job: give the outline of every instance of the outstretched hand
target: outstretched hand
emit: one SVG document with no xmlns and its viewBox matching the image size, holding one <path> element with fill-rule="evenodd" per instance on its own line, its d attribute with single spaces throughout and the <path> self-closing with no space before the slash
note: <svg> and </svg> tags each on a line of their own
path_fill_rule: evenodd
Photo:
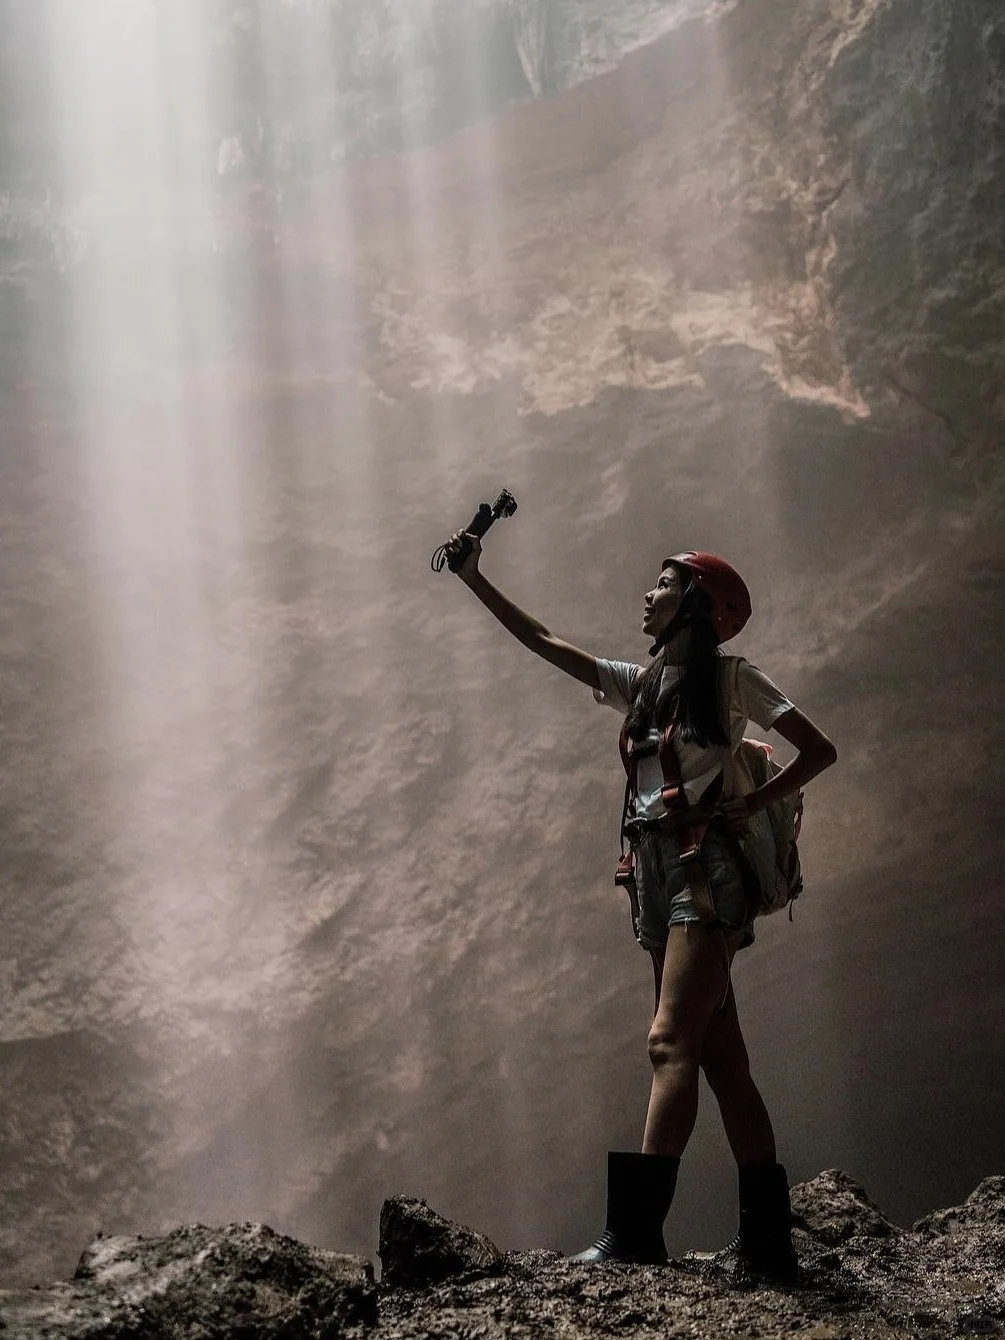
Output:
<svg viewBox="0 0 1005 1340">
<path fill-rule="evenodd" d="M 469 581 L 478 571 L 479 561 L 482 549 L 480 538 L 466 531 L 456 531 L 443 546 L 449 558 L 461 552 L 465 540 L 470 544 L 470 549 L 461 566 L 457 570 L 456 575 L 464 581 Z"/>
</svg>

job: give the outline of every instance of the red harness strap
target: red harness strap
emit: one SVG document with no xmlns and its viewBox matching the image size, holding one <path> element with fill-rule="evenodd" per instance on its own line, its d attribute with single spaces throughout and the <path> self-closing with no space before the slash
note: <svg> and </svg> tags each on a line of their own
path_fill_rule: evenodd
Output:
<svg viewBox="0 0 1005 1340">
<path fill-rule="evenodd" d="M 630 844 L 626 844 L 626 825 L 631 804 L 637 793 L 637 771 L 640 752 L 633 747 L 627 730 L 627 726 L 623 725 L 619 738 L 619 749 L 626 776 L 626 782 L 622 815 L 620 827 L 620 859 L 615 875 L 615 885 L 627 887 L 632 903 L 633 915 L 637 921 L 638 905 L 634 887 L 635 883 L 634 870 L 634 853 Z"/>
<path fill-rule="evenodd" d="M 715 804 L 722 786 L 721 774 L 706 790 L 697 805 L 689 804 L 673 740 L 677 724 L 672 721 L 663 729 L 658 745 L 634 746 L 624 725 L 619 738 L 619 748 L 626 775 L 626 783 L 621 825 L 621 858 L 615 883 L 622 883 L 621 874 L 630 874 L 633 869 L 631 847 L 626 851 L 626 829 L 629 809 L 638 792 L 637 778 L 638 762 L 654 753 L 658 755 L 664 780 L 660 795 L 666 812 L 665 818 L 672 823 L 678 836 L 680 861 L 686 863 L 698 858 L 705 833 L 716 813 Z"/>
<path fill-rule="evenodd" d="M 665 810 L 665 821 L 673 825 L 678 838 L 680 864 L 695 907 L 703 921 L 716 921 L 716 915 L 701 854 L 701 845 L 714 813 L 715 792 L 722 788 L 721 776 L 706 792 L 697 806 L 688 801 L 673 740 L 676 732 L 676 720 L 673 716 L 662 732 L 656 749 L 664 779 L 661 796 Z M 638 761 L 654 752 L 651 746 L 635 747 L 623 725 L 619 740 L 619 749 L 627 777 L 621 826 L 621 854 L 615 877 L 616 885 L 624 887 L 629 895 L 636 932 L 638 928 L 640 912 L 634 869 L 634 853 L 626 831 L 629 810 L 638 790 L 637 783 Z"/>
<path fill-rule="evenodd" d="M 665 783 L 661 790 L 661 801 L 673 821 L 678 839 L 681 864 L 694 860 L 700 852 L 701 843 L 708 826 L 708 819 L 695 819 L 688 801 L 673 740 L 677 723 L 671 722 L 662 730 L 658 751 L 659 760 Z"/>
</svg>

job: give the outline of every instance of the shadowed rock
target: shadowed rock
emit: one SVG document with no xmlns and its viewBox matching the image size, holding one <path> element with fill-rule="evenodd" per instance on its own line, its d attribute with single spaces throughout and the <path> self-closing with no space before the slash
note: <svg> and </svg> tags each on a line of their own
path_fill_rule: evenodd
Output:
<svg viewBox="0 0 1005 1340">
<path fill-rule="evenodd" d="M 398 1196 L 383 1202 L 380 1218 L 379 1254 L 382 1265 L 382 1283 L 391 1286 L 419 1287 L 439 1282 L 453 1276 L 496 1271 L 502 1263 L 502 1255 L 492 1242 L 481 1233 L 443 1218 L 430 1208 L 424 1200 Z"/>
<path fill-rule="evenodd" d="M 423 1201 L 397 1196 L 384 1202 L 380 1223 L 381 1285 L 376 1287 L 368 1261 L 301 1245 L 262 1226 L 184 1227 L 163 1238 L 99 1238 L 85 1253 L 74 1279 L 47 1290 L 0 1294 L 0 1338 L 22 1340 L 335 1340 L 424 1340 L 435 1335 L 498 1340 L 552 1335 L 571 1340 L 641 1337 L 742 1335 L 774 1340 L 799 1334 L 829 1340 L 921 1337 L 944 1340 L 964 1334 L 1005 1335 L 1005 1300 L 1000 1281 L 1005 1252 L 1005 1177 L 986 1178 L 961 1207 L 934 1212 L 909 1231 L 892 1224 L 848 1174 L 831 1169 L 791 1190 L 801 1273 L 796 1285 L 784 1286 L 685 1260 L 664 1266 L 580 1265 L 554 1251 L 500 1252 L 482 1233 L 442 1218 Z"/>
<path fill-rule="evenodd" d="M 0 1294 L 0 1334 L 24 1340 L 56 1336 L 72 1340 L 175 1340 L 333 1340 L 362 1333 L 376 1321 L 376 1288 L 371 1264 L 361 1258 L 307 1246 L 261 1225 L 247 1224 L 213 1228 L 187 1225 L 161 1238 L 115 1236 L 98 1238 L 85 1250 L 73 1280 L 46 1291 Z"/>
<path fill-rule="evenodd" d="M 823 1172 L 809 1182 L 800 1185 L 792 1189 L 792 1208 L 794 1225 L 805 1230 L 822 1243 L 837 1244 L 855 1237 L 886 1237 L 903 1231 L 888 1220 L 856 1181 L 841 1170 L 831 1169 Z"/>
<path fill-rule="evenodd" d="M 929 1236 L 957 1235 L 983 1230 L 1005 1234 L 1005 1177 L 994 1176 L 984 1179 L 970 1195 L 962 1206 L 934 1212 L 916 1222 L 914 1232 Z"/>
</svg>

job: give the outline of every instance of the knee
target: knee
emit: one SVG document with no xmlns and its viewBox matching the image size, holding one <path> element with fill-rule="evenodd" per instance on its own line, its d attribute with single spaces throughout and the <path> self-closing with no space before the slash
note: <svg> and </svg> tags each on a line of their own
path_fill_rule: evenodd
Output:
<svg viewBox="0 0 1005 1340">
<path fill-rule="evenodd" d="M 654 1022 L 648 1034 L 647 1045 L 650 1061 L 654 1070 L 660 1070 L 670 1066 L 685 1064 L 697 1064 L 697 1051 L 685 1031 L 671 1023 Z"/>
</svg>

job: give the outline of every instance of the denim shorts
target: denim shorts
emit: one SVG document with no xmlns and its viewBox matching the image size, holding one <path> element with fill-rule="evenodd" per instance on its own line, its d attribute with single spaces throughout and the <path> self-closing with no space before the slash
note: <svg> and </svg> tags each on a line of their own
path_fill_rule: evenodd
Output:
<svg viewBox="0 0 1005 1340">
<path fill-rule="evenodd" d="M 670 925 L 699 922 L 702 918 L 693 901 L 680 863 L 677 836 L 670 824 L 661 824 L 644 830 L 633 842 L 639 909 L 637 936 L 640 945 L 648 951 L 662 949 L 666 942 Z M 718 923 L 728 931 L 742 931 L 741 948 L 753 942 L 754 936 L 749 885 L 730 840 L 713 827 L 708 829 L 702 844 L 702 858 Z"/>
</svg>

